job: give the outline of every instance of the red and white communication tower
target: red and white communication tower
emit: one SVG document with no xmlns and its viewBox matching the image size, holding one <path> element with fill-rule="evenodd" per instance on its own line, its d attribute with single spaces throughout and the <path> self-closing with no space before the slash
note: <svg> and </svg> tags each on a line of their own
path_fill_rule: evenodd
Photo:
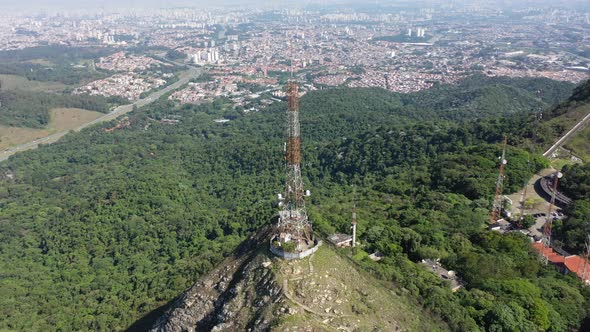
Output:
<svg viewBox="0 0 590 332">
<path fill-rule="evenodd" d="M 555 203 L 557 191 L 558 183 L 559 179 L 564 175 L 558 171 L 553 174 L 553 185 L 551 195 L 550 205 L 549 206 L 545 224 L 544 223 L 542 240 L 543 248 L 543 260 L 546 264 L 548 261 L 548 256 L 547 256 L 550 251 L 548 248 L 551 248 L 551 240 L 552 224 L 553 218 L 552 214 Z"/>
<path fill-rule="evenodd" d="M 296 83 L 290 82 L 287 87 L 287 131 L 286 135 L 287 139 L 285 147 L 286 177 L 284 195 L 279 195 L 280 205 L 283 209 L 279 212 L 278 231 L 278 240 L 282 243 L 293 242 L 298 250 L 303 250 L 312 244 L 312 230 L 311 223 L 308 218 L 305 203 L 305 197 L 310 195 L 309 190 L 304 190 L 303 182 L 301 174 L 301 143 L 299 117 L 298 87 Z"/>
<path fill-rule="evenodd" d="M 499 173 L 496 184 L 495 198 L 493 203 L 491 212 L 490 223 L 494 224 L 499 218 L 501 214 L 502 210 L 503 203 L 502 194 L 503 184 L 505 176 L 504 173 L 507 162 L 506 158 L 507 136 L 504 136 L 502 154 L 501 159 L 500 157 Z"/>
</svg>

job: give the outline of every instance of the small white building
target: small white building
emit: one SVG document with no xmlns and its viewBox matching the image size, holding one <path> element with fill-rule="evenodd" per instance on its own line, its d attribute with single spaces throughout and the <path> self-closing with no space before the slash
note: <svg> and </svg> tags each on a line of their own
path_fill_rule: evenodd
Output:
<svg viewBox="0 0 590 332">
<path fill-rule="evenodd" d="M 351 247 L 352 245 L 352 235 L 339 233 L 334 233 L 336 234 L 333 234 L 328 237 L 328 241 L 333 244 L 337 247 Z"/>
</svg>

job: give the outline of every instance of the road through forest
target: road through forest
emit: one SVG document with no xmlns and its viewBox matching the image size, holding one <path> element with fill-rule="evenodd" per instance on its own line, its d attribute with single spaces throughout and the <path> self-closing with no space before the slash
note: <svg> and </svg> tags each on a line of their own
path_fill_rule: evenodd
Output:
<svg viewBox="0 0 590 332">
<path fill-rule="evenodd" d="M 158 99 L 165 94 L 176 89 L 189 82 L 191 79 L 196 78 L 201 75 L 202 69 L 194 67 L 190 67 L 187 71 L 181 73 L 178 81 L 155 92 L 146 97 L 131 104 L 123 105 L 116 108 L 112 111 L 96 119 L 86 123 L 76 128 L 71 130 L 75 131 L 79 131 L 89 126 L 99 123 L 112 120 L 133 110 L 134 106 L 138 108 L 148 105 Z M 70 130 L 66 130 L 54 134 L 12 147 L 0 152 L 0 162 L 19 152 L 37 148 L 41 144 L 50 144 L 55 142 L 68 133 Z"/>
</svg>

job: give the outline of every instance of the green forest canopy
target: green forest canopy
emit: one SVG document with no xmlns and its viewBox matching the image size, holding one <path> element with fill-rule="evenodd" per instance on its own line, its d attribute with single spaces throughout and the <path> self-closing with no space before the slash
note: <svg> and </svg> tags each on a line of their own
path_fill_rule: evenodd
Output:
<svg viewBox="0 0 590 332">
<path fill-rule="evenodd" d="M 567 207 L 566 212 L 569 217 L 566 222 L 557 222 L 553 230 L 555 239 L 566 249 L 576 253 L 581 253 L 585 250 L 584 246 L 590 233 L 590 164 L 582 165 L 566 165 L 562 170 L 564 175 L 560 182 L 560 190 L 575 200 L 573 205 Z"/>
<path fill-rule="evenodd" d="M 29 330 L 122 330 L 146 313 L 169 301 L 230 253 L 246 236 L 268 222 L 276 212 L 274 197 L 281 189 L 284 104 L 274 104 L 259 113 L 244 115 L 226 108 L 222 99 L 209 104 L 177 107 L 171 101 L 161 100 L 131 115 L 131 127 L 106 133 L 95 127 L 67 135 L 58 143 L 14 156 L 0 166 L 0 294 L 0 329 Z M 461 107 L 408 107 L 402 96 L 377 89 L 336 89 L 308 93 L 301 101 L 305 183 L 314 192 L 309 205 L 315 229 L 322 234 L 347 230 L 352 195 L 351 185 L 355 185 L 359 219 L 358 233 L 366 251 L 379 250 L 388 256 L 380 262 L 370 261 L 359 251 L 355 257 L 363 268 L 403 289 L 430 312 L 442 317 L 453 331 L 567 331 L 578 328 L 588 313 L 590 293 L 573 275 L 563 276 L 550 266 L 542 266 L 531 252 L 528 238 L 516 233 L 503 236 L 485 229 L 497 168 L 495 161 L 503 132 L 511 136 L 506 184 L 513 190 L 546 161 L 519 146 L 530 141 L 534 128 L 523 106 L 510 116 L 471 114 Z M 445 265 L 457 271 L 469 284 L 454 295 L 444 282 L 414 263 L 423 258 L 440 258 Z M 156 120 L 172 116 L 181 120 L 177 125 L 161 124 Z M 224 125 L 212 121 L 222 116 L 234 119 Z M 466 101 L 457 95 L 454 106 Z M 534 160 L 532 170 L 526 163 Z M 454 112 L 467 114 L 458 118 Z"/>
</svg>

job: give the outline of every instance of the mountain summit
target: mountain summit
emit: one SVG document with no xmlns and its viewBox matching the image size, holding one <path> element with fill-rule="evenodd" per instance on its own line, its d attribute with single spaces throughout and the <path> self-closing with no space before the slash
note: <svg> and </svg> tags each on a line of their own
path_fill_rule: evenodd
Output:
<svg viewBox="0 0 590 332">
<path fill-rule="evenodd" d="M 304 259 L 287 261 L 276 257 L 268 251 L 267 231 L 263 231 L 243 244 L 239 253 L 221 263 L 218 267 L 198 281 L 176 300 L 163 316 L 158 319 L 151 330 L 155 332 L 174 331 L 265 331 L 269 330 L 286 331 L 417 331 L 445 329 L 443 324 L 435 321 L 404 297 L 405 289 L 393 289 L 354 267 L 352 262 L 328 245 L 321 246 L 317 252 Z"/>
</svg>

